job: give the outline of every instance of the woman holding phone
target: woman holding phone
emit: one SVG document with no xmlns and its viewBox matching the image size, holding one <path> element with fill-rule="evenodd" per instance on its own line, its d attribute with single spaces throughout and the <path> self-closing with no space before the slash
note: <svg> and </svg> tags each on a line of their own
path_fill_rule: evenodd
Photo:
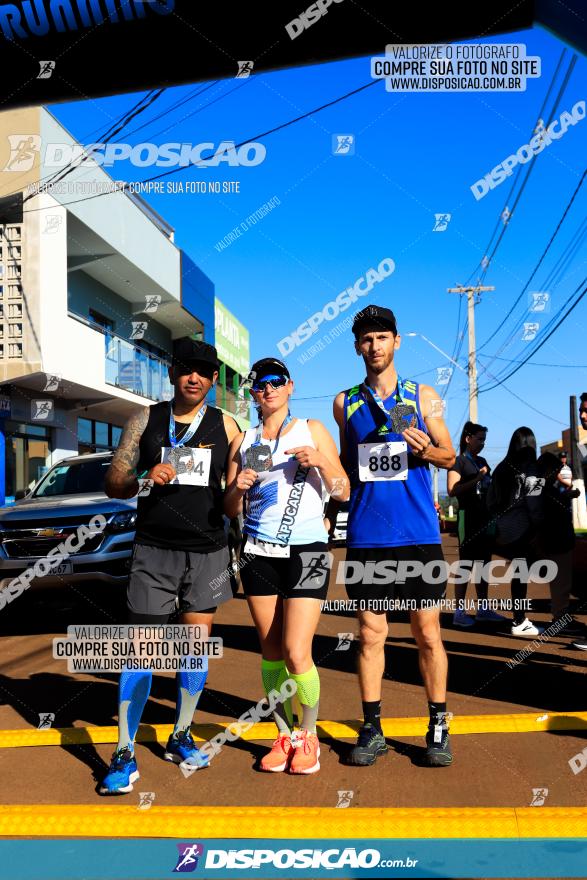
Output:
<svg viewBox="0 0 587 880">
<path fill-rule="evenodd" d="M 275 358 L 264 358 L 254 363 L 251 373 L 253 380 L 251 392 L 259 414 L 259 424 L 234 438 L 229 451 L 224 509 L 230 519 L 244 511 L 241 581 L 259 637 L 262 652 L 261 671 L 265 691 L 278 690 L 288 678 L 295 683 L 302 714 L 300 730 L 294 734 L 290 701 L 276 704 L 273 715 L 279 733 L 271 749 L 261 760 L 260 769 L 269 772 L 288 771 L 295 774 L 311 774 L 318 771 L 320 750 L 316 730 L 320 685 L 318 673 L 312 657 L 312 642 L 319 620 L 322 602 L 327 594 L 329 573 L 327 535 L 323 517 L 322 488 L 342 502 L 350 498 L 349 480 L 341 465 L 336 445 L 329 432 L 318 420 L 293 418 L 288 407 L 294 386 L 286 365 Z"/>
</svg>

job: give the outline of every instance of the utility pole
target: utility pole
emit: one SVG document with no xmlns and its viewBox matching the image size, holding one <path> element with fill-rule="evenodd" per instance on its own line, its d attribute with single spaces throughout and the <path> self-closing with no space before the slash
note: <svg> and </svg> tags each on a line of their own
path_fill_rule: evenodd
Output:
<svg viewBox="0 0 587 880">
<path fill-rule="evenodd" d="M 475 329 L 474 306 L 475 308 L 475 295 L 480 293 L 494 290 L 495 286 L 482 286 L 478 284 L 475 286 L 464 287 L 461 285 L 446 290 L 450 293 L 466 294 L 467 300 L 468 344 L 468 366 L 469 388 L 469 420 L 477 424 L 478 418 L 478 398 Z"/>
</svg>

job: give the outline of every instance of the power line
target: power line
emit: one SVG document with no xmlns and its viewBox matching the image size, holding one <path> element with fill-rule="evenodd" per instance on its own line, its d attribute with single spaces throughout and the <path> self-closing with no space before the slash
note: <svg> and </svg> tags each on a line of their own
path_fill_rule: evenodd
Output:
<svg viewBox="0 0 587 880">
<path fill-rule="evenodd" d="M 587 217 L 576 231 L 572 239 L 566 246 L 564 251 L 548 274 L 542 287 L 553 291 L 565 278 L 564 273 L 578 252 L 587 234 Z M 530 313 L 528 306 L 514 324 L 509 335 L 498 350 L 492 357 L 489 364 L 506 350 L 512 342 L 522 326 L 525 319 Z M 494 379 L 503 377 L 507 372 L 507 367 L 500 370 Z M 482 365 L 482 370 L 490 375 L 487 366 Z M 548 324 L 543 329 L 547 330 L 550 325 Z M 552 282 L 555 276 L 557 282 Z"/>
<path fill-rule="evenodd" d="M 173 112 L 181 106 L 198 97 L 205 92 L 219 83 L 220 81 L 218 80 L 208 84 L 202 88 L 196 88 L 186 96 L 178 100 L 165 110 L 155 116 L 151 119 L 127 133 L 126 136 L 129 137 L 167 115 Z"/>
<path fill-rule="evenodd" d="M 520 370 L 523 365 L 542 347 L 571 313 L 579 303 L 587 292 L 587 287 L 586 285 L 581 294 L 562 317 L 526 358 L 521 361 L 509 374 L 492 386 L 480 389 L 480 392 L 490 391 L 499 386 Z M 576 293 L 587 280 L 587 275 L 566 301 L 553 320 L 557 317 Z"/>
<path fill-rule="evenodd" d="M 246 144 L 268 136 L 339 103 L 377 84 L 379 80 L 373 80 L 337 98 L 311 110 L 255 136 L 249 137 L 232 147 L 230 151 L 235 151 Z M 216 153 L 202 160 L 198 163 L 191 162 L 186 165 L 180 166 L 147 178 L 137 183 L 148 183 L 180 172 L 192 167 L 198 167 L 199 163 L 208 163 L 220 153 Z M 59 203 L 64 207 L 109 195 L 111 192 L 101 192 L 80 199 Z M 44 206 L 39 208 L 25 209 L 24 213 L 42 211 L 51 206 Z M 129 184 L 112 191 L 123 192 Z"/>
<path fill-rule="evenodd" d="M 523 166 L 519 164 L 515 174 L 511 187 L 507 196 L 503 207 L 498 217 L 493 231 L 489 241 L 484 251 L 484 255 L 488 254 L 496 234 L 500 226 L 504 212 L 510 203 L 512 196 L 522 173 Z M 567 51 L 567 49 L 563 48 L 556 67 L 540 109 L 537 116 L 537 123 L 541 119 L 544 112 L 555 82 Z M 468 284 L 477 270 L 477 266 L 464 284 Z M 535 133 L 536 125 L 532 132 Z"/>
<path fill-rule="evenodd" d="M 482 271 L 477 281 L 478 286 L 483 284 L 490 263 L 505 233 L 506 223 L 503 228 L 502 233 L 490 258 L 486 256 L 489 252 L 497 231 L 503 220 L 504 213 L 510 201 L 522 171 L 519 165 L 504 206 L 499 215 L 491 237 L 485 249 L 483 260 L 481 264 Z M 563 48 L 556 67 L 537 117 L 537 123 L 540 121 L 549 99 L 567 50 Z M 464 327 L 459 339 L 460 325 L 460 297 L 459 300 L 459 317 L 457 325 L 457 334 L 453 351 L 453 360 L 459 360 L 464 340 Z M 566 86 L 566 81 L 560 91 L 550 115 L 547 126 L 550 122 Z M 477 266 L 465 282 L 465 287 L 469 285 L 477 270 Z M 514 209 L 518 202 L 525 185 L 525 181 L 514 203 Z M 478 350 L 484 348 L 488 341 L 486 341 Z M 448 385 L 449 387 L 452 380 L 452 373 Z M 529 174 L 529 168 L 526 174 L 526 181 Z M 532 133 L 536 130 L 536 125 Z"/>
<path fill-rule="evenodd" d="M 561 368 L 583 369 L 587 369 L 587 365 L 565 364 L 558 364 L 539 362 L 535 362 L 528 365 L 531 366 L 535 366 Z M 521 360 L 502 358 L 504 357 L 493 356 L 495 359 L 507 362 L 508 363 L 522 363 Z M 480 355 L 480 357 L 490 357 L 488 356 Z"/>
<path fill-rule="evenodd" d="M 542 253 L 522 290 L 514 302 L 506 315 L 493 332 L 482 345 L 479 350 L 485 347 L 496 335 L 506 322 L 524 295 L 543 262 L 559 232 L 561 227 L 569 212 L 582 185 L 587 174 L 587 169 L 585 169 L 578 184 L 566 206 L 562 215 L 555 229 Z"/>
<path fill-rule="evenodd" d="M 112 137 L 117 134 L 134 118 L 142 112 L 163 94 L 165 89 L 152 90 L 138 102 L 112 125 L 101 137 L 100 142 L 104 142 L 107 138 Z M 92 155 L 85 150 L 76 159 L 69 162 L 66 166 L 40 180 L 39 183 L 43 185 L 39 192 L 47 190 L 52 185 L 62 180 L 77 167 L 81 166 Z M 36 195 L 36 193 L 31 193 L 23 199 L 23 204 Z M 8 195 L 13 195 L 21 190 L 15 192 Z M 143 102 L 147 102 L 142 106 Z"/>
</svg>

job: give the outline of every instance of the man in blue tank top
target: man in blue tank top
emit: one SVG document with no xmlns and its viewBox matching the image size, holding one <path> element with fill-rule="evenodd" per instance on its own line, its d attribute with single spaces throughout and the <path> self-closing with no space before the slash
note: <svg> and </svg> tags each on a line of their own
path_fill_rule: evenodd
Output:
<svg viewBox="0 0 587 880">
<path fill-rule="evenodd" d="M 356 354 L 365 362 L 366 377 L 362 383 L 336 395 L 333 412 L 340 429 L 341 459 L 352 484 L 347 529 L 346 588 L 349 598 L 355 599 L 360 627 L 359 682 L 363 704 L 364 722 L 349 762 L 367 766 L 388 750 L 381 728 L 381 686 L 385 665 L 384 645 L 388 634 L 387 612 L 394 604 L 410 610 L 411 628 L 419 650 L 420 665 L 429 704 L 430 722 L 426 738 L 426 764 L 446 767 L 451 761 L 446 703 L 447 659 L 440 633 L 440 601 L 446 594 L 446 568 L 442 552 L 438 518 L 435 510 L 429 464 L 448 470 L 456 458 L 443 416 L 443 404 L 433 388 L 398 377 L 393 357 L 401 345 L 394 314 L 388 308 L 370 305 L 356 314 L 353 324 Z"/>
</svg>

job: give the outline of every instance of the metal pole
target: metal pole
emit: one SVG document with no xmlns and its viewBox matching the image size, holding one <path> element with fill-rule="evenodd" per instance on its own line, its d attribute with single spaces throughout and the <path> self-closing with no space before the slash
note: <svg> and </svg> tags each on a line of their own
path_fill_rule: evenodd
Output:
<svg viewBox="0 0 587 880">
<path fill-rule="evenodd" d="M 469 388 L 469 420 L 474 423 L 477 423 L 478 417 L 478 402 L 476 354 L 475 332 L 474 303 L 474 289 L 467 289 L 467 296 L 468 324 L 468 340 Z"/>
</svg>

